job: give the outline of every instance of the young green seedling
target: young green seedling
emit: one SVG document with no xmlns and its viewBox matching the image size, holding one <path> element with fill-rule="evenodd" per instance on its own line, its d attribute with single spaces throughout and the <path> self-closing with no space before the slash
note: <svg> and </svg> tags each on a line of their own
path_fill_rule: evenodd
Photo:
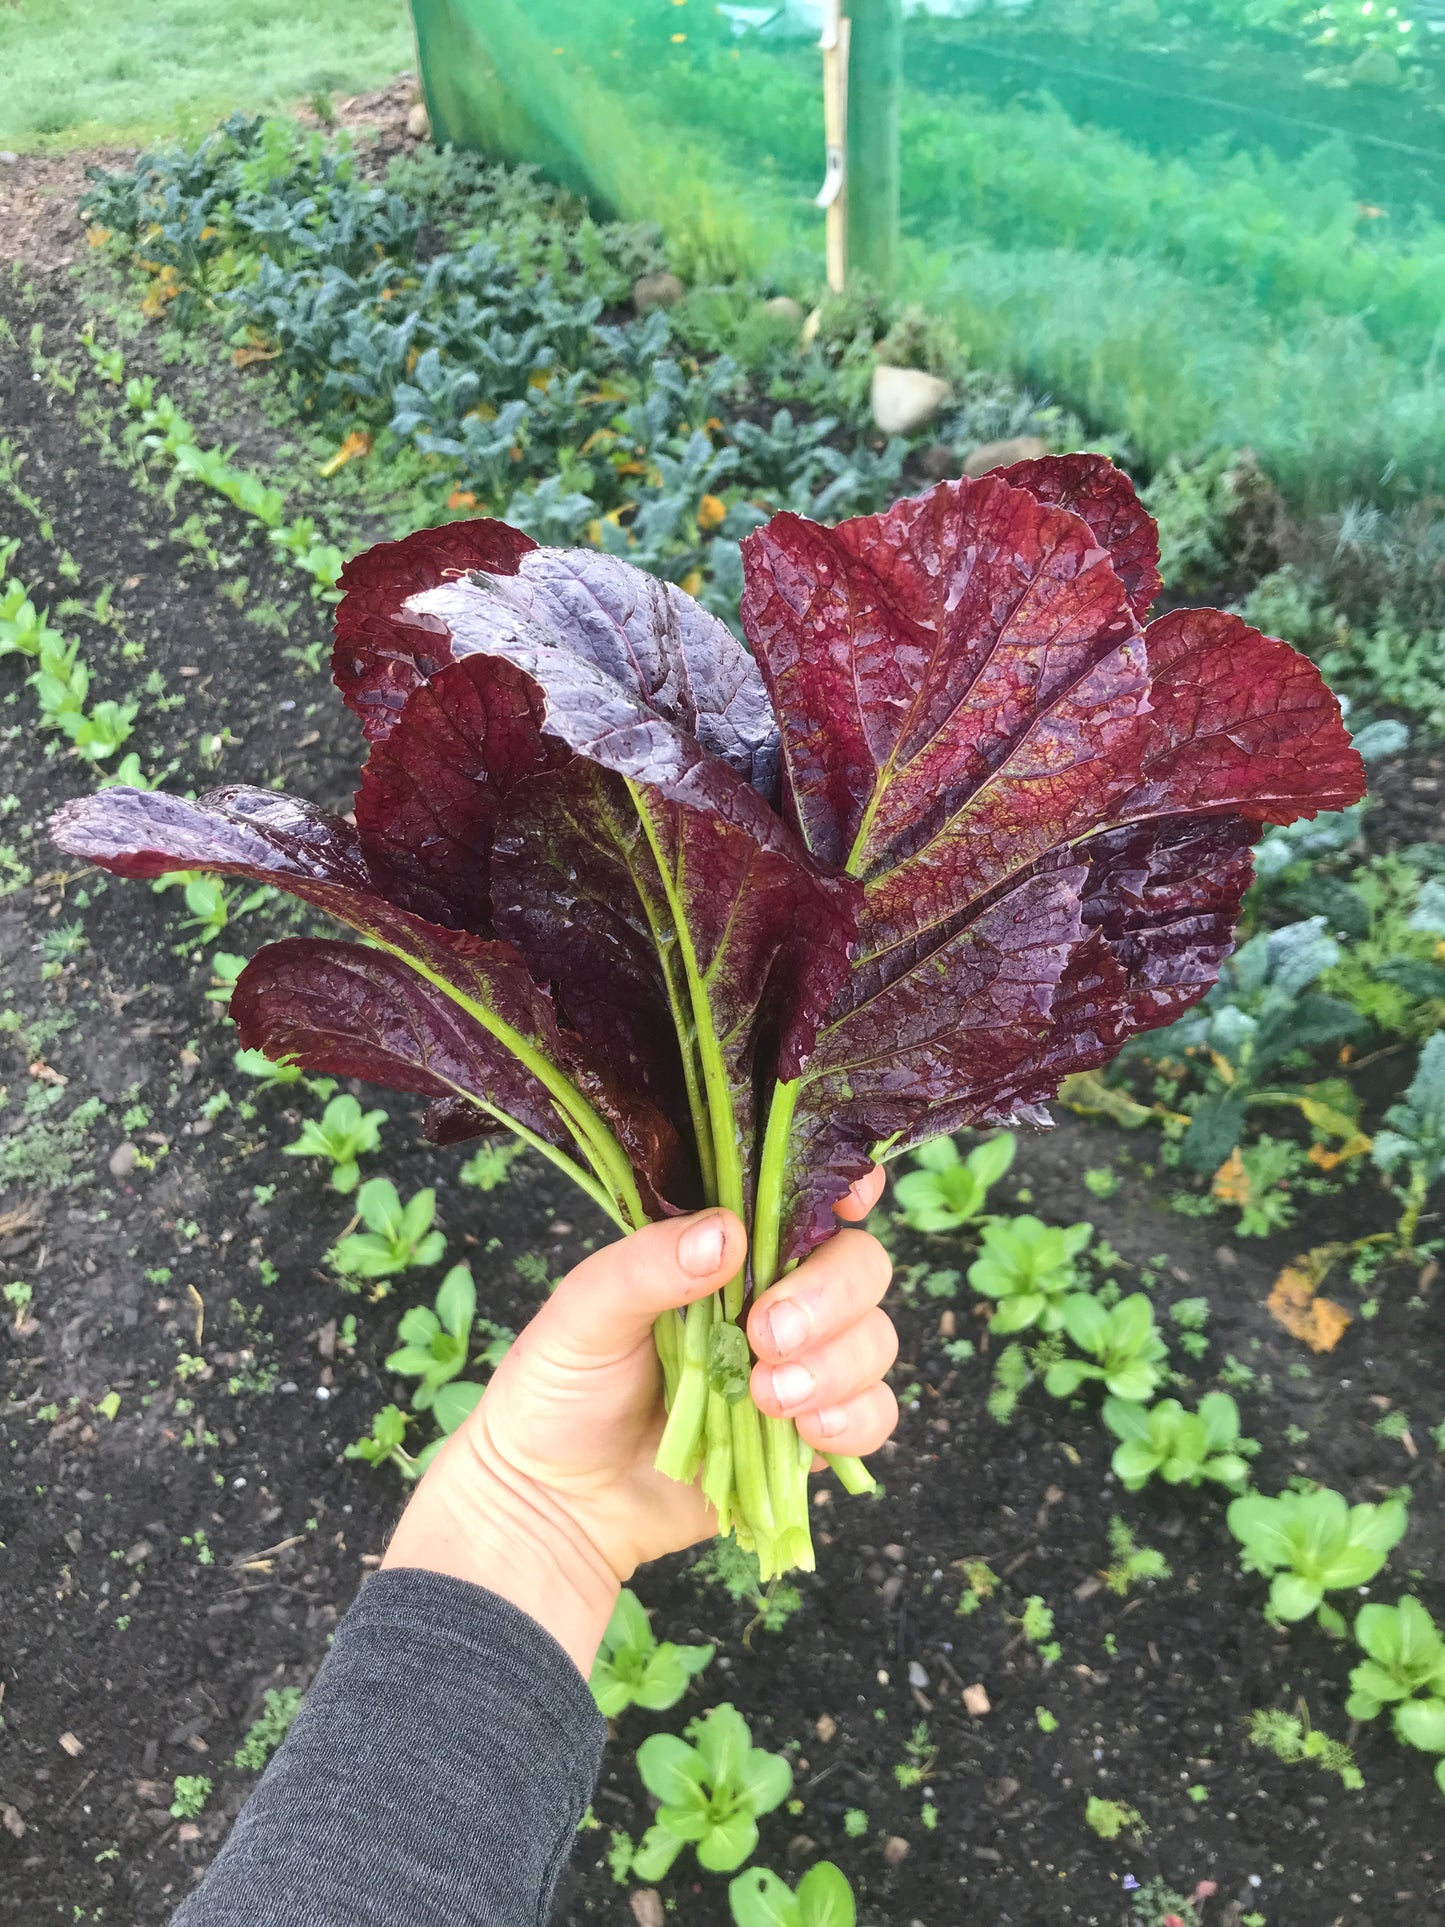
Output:
<svg viewBox="0 0 1445 1927">
<path fill-rule="evenodd" d="M 732 1705 L 725 1702 L 688 1726 L 689 1740 L 670 1734 L 653 1734 L 638 1750 L 638 1766 L 645 1785 L 660 1803 L 655 1821 L 643 1837 L 632 1865 L 635 1876 L 649 1882 L 665 1877 L 686 1844 L 694 1845 L 699 1865 L 711 1872 L 732 1872 L 751 1856 L 758 1842 L 757 1818 L 779 1806 L 792 1788 L 792 1769 L 786 1758 L 753 1746 L 748 1724 Z"/>
<path fill-rule="evenodd" d="M 95 763 L 106 761 L 121 749 L 130 736 L 139 705 L 135 702 L 121 703 L 107 699 L 96 704 L 87 712 L 63 726 L 78 756 L 83 760 Z"/>
<path fill-rule="evenodd" d="M 404 1441 L 411 1419 L 395 1405 L 389 1403 L 374 1415 L 370 1433 L 345 1448 L 343 1456 L 349 1460 L 357 1460 L 376 1466 L 391 1463 L 409 1481 L 419 1476 L 418 1460 L 404 1450 Z"/>
<path fill-rule="evenodd" d="M 194 1820 L 203 1810 L 213 1790 L 212 1780 L 206 1775 L 181 1775 L 174 1782 L 172 1803 L 170 1809 L 172 1817 L 184 1820 Z"/>
<path fill-rule="evenodd" d="M 402 1316 L 397 1331 L 403 1344 L 385 1360 L 387 1369 L 399 1375 L 419 1379 L 411 1401 L 417 1410 L 432 1409 L 442 1388 L 459 1377 L 467 1362 L 476 1311 L 476 1290 L 469 1267 L 460 1263 L 448 1271 L 436 1294 L 435 1307 L 415 1306 Z M 509 1349 L 515 1334 L 484 1319 L 481 1323 L 490 1340 L 479 1361 L 494 1367 Z"/>
<path fill-rule="evenodd" d="M 1141 1833 L 1146 1830 L 1139 1812 L 1127 1804 L 1091 1795 L 1086 1804 L 1085 1822 L 1103 1841 L 1112 1842 L 1129 1829 Z"/>
<path fill-rule="evenodd" d="M 1045 1375 L 1045 1389 L 1054 1397 L 1071 1397 L 1086 1379 L 1100 1380 L 1114 1398 L 1137 1402 L 1149 1399 L 1159 1384 L 1166 1347 L 1154 1322 L 1152 1304 L 1144 1293 L 1134 1293 L 1107 1309 L 1089 1294 L 1079 1293 L 1064 1299 L 1061 1322 L 1070 1340 L 1090 1357 L 1086 1360 L 1067 1358 L 1050 1365 Z"/>
<path fill-rule="evenodd" d="M 734 1927 L 856 1927 L 856 1904 L 849 1883 L 837 1865 L 823 1860 L 808 1870 L 792 1891 L 778 1875 L 758 1866 L 749 1868 L 729 1882 L 728 1896 Z"/>
<path fill-rule="evenodd" d="M 304 1693 L 298 1686 L 265 1690 L 262 1712 L 252 1723 L 233 1757 L 233 1765 L 247 1771 L 260 1772 L 281 1743 L 300 1709 Z"/>
<path fill-rule="evenodd" d="M 435 1191 L 429 1188 L 419 1191 L 403 1206 L 393 1182 L 379 1176 L 362 1185 L 357 1195 L 357 1215 L 367 1230 L 342 1237 L 328 1255 L 333 1268 L 344 1277 L 359 1280 L 384 1281 L 413 1268 L 423 1268 L 439 1262 L 445 1248 L 444 1234 L 431 1228 L 435 1214 Z M 375 1295 L 384 1295 L 384 1284 Z"/>
<path fill-rule="evenodd" d="M 388 1113 L 380 1109 L 363 1112 L 357 1099 L 348 1093 L 330 1099 L 320 1120 L 309 1119 L 304 1122 L 300 1137 L 284 1149 L 289 1156 L 322 1156 L 332 1163 L 331 1186 L 346 1195 L 356 1189 L 359 1179 L 358 1159 L 361 1155 L 376 1151 L 380 1145 L 380 1125 L 387 1121 Z"/>
<path fill-rule="evenodd" d="M 211 986 L 204 994 L 208 1001 L 227 1004 L 234 993 L 236 982 L 247 962 L 247 958 L 234 952 L 214 951 L 209 960 Z"/>
<path fill-rule="evenodd" d="M 994 1220 L 984 1228 L 980 1257 L 969 1267 L 968 1280 L 975 1290 L 999 1301 L 990 1328 L 1003 1334 L 1036 1327 L 1047 1333 L 1058 1331 L 1063 1323 L 1063 1305 L 1069 1293 L 1076 1291 L 1078 1282 L 1074 1261 L 1092 1238 L 1093 1226 L 1083 1222 L 1066 1227 L 1049 1226 L 1030 1214 Z"/>
<path fill-rule="evenodd" d="M 528 1150 L 528 1146 L 520 1139 L 482 1144 L 473 1155 L 457 1172 L 458 1181 L 464 1185 L 487 1193 L 508 1182 L 511 1165 Z"/>
<path fill-rule="evenodd" d="M 1126 1521 L 1118 1514 L 1111 1516 L 1107 1533 L 1114 1562 L 1102 1574 L 1109 1591 L 1125 1597 L 1136 1582 L 1167 1579 L 1171 1574 L 1170 1564 L 1157 1549 L 1139 1545 Z"/>
<path fill-rule="evenodd" d="M 924 1232 L 954 1231 L 980 1216 L 989 1188 L 1003 1176 L 1012 1164 L 1016 1140 L 1005 1132 L 978 1145 L 962 1159 L 952 1138 L 940 1137 L 922 1144 L 914 1154 L 915 1168 L 897 1180 L 894 1195 L 909 1228 Z"/>
<path fill-rule="evenodd" d="M 1322 1628 L 1339 1636 L 1346 1628 L 1340 1614 L 1323 1602 L 1326 1592 L 1366 1584 L 1380 1572 L 1388 1553 L 1405 1533 L 1409 1515 L 1401 1499 L 1351 1506 L 1339 1492 L 1323 1488 L 1306 1494 L 1288 1492 L 1272 1499 L 1253 1492 L 1234 1500 L 1227 1512 L 1229 1530 L 1242 1544 L 1241 1564 L 1247 1570 L 1271 1576 L 1269 1612 L 1278 1621 L 1295 1622 L 1317 1613 Z"/>
<path fill-rule="evenodd" d="M 270 1059 L 257 1050 L 242 1049 L 235 1052 L 234 1063 L 238 1071 L 255 1080 L 258 1091 L 302 1085 L 326 1102 L 335 1090 L 335 1080 L 309 1076 L 294 1062 L 286 1058 Z"/>
<path fill-rule="evenodd" d="M 1138 1491 L 1156 1474 L 1167 1483 L 1197 1486 L 1206 1478 L 1237 1490 L 1248 1482 L 1248 1462 L 1240 1448 L 1253 1446 L 1253 1441 L 1241 1440 L 1237 1403 L 1226 1392 L 1203 1396 L 1196 1413 L 1188 1413 L 1177 1399 L 1164 1399 L 1151 1407 L 1112 1396 L 1104 1402 L 1103 1421 L 1121 1442 L 1112 1458 L 1113 1471 L 1127 1490 Z"/>
<path fill-rule="evenodd" d="M 48 625 L 48 612 L 38 612 L 23 583 L 10 579 L 0 600 L 0 659 L 12 654 L 38 660 L 44 644 L 49 640 L 55 645 L 64 646 L 63 634 Z"/>
<path fill-rule="evenodd" d="M 1445 1643 L 1427 1610 L 1414 1597 L 1405 1596 L 1396 1607 L 1374 1603 L 1363 1607 L 1355 1623 L 1355 1639 L 1368 1656 L 1350 1672 L 1351 1694 L 1345 1709 L 1350 1718 L 1374 1720 L 1387 1705 L 1393 1707 L 1392 1724 L 1397 1737 L 1404 1743 L 1431 1753 L 1445 1754 Z M 1445 1790 L 1445 1763 L 1436 1769 Z"/>
<path fill-rule="evenodd" d="M 655 1639 L 647 1613 L 634 1593 L 624 1587 L 611 1617 L 589 1679 L 593 1696 L 603 1717 L 613 1718 L 634 1704 L 649 1710 L 664 1710 L 678 1703 L 691 1679 L 705 1670 L 715 1651 L 714 1645 L 685 1646 Z"/>
<path fill-rule="evenodd" d="M 1250 1715 L 1249 1742 L 1270 1752 L 1284 1765 L 1310 1763 L 1338 1775 L 1347 1790 L 1358 1791 L 1366 1784 L 1349 1746 L 1311 1727 L 1306 1704 L 1301 1700 L 1299 1715 L 1288 1714 L 1279 1709 L 1259 1709 Z"/>
</svg>

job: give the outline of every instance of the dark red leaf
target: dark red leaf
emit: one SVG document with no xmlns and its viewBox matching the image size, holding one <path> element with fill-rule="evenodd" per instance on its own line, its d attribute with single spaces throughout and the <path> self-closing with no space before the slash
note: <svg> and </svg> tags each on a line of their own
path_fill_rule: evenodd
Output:
<svg viewBox="0 0 1445 1927">
<path fill-rule="evenodd" d="M 832 1204 L 868 1165 L 871 1145 L 897 1135 L 907 1143 L 988 1113 L 1016 1067 L 1049 1035 L 1055 992 L 1081 939 L 1080 889 L 1084 866 L 1033 877 L 1014 889 L 919 962 L 890 976 L 864 969 L 856 973 L 821 1030 L 806 1073 L 790 1146 L 783 1259 L 799 1256 L 829 1234 Z M 971 1115 L 955 1115 L 961 1099 Z"/>
<path fill-rule="evenodd" d="M 505 1127 L 513 1120 L 576 1158 L 576 1147 L 545 1088 L 496 1037 L 451 997 L 398 960 L 367 947 L 328 940 L 292 939 L 264 947 L 242 971 L 230 1006 L 244 1045 L 275 1059 L 288 1057 L 306 1069 L 433 1097 L 427 1121 L 434 1141 L 451 1144 Z M 535 1037 L 608 1121 L 631 1158 L 647 1210 L 655 1217 L 695 1202 L 677 1134 L 655 1109 L 624 1090 L 613 1073 L 574 1037 L 556 1030 L 538 993 Z M 482 946 L 463 939 L 454 981 L 481 991 L 495 990 L 495 975 L 479 968 L 469 979 L 466 969 L 481 962 Z"/>
<path fill-rule="evenodd" d="M 1177 609 L 1146 629 L 1154 735 L 1141 765 L 1140 782 L 1120 813 L 1125 817 L 1233 810 L 1257 824 L 1283 823 L 1348 806 L 1365 794 L 1365 771 L 1341 718 L 1338 703 L 1313 664 L 1283 641 L 1265 637 L 1236 616 L 1209 609 Z"/>
<path fill-rule="evenodd" d="M 679 588 L 615 558 L 587 550 L 540 549 L 525 557 L 512 578 L 480 576 L 450 582 L 422 597 L 415 606 L 445 626 L 456 658 L 475 652 L 523 660 L 527 649 L 565 652 L 615 684 L 630 702 L 638 703 L 729 765 L 764 797 L 776 794 L 779 733 L 757 665 L 728 629 Z"/>
<path fill-rule="evenodd" d="M 1080 520 L 994 478 L 942 485 L 887 512 L 825 529 L 796 515 L 782 514 L 746 540 L 743 619 L 783 726 L 786 798 L 813 853 L 866 879 L 889 873 L 905 854 L 966 844 L 982 888 L 1017 868 L 1019 837 L 1036 846 L 1043 814 L 1063 834 L 1077 834 L 1094 799 L 1129 783 L 1145 733 L 1145 664 L 1134 618 L 1106 557 Z"/>
<path fill-rule="evenodd" d="M 1087 938 L 1074 951 L 1055 998 L 1049 1032 L 1036 1051 L 1013 1067 L 1004 1085 L 981 1107 L 972 1096 L 938 1130 L 998 1122 L 1032 1109 L 1054 1095 L 1065 1076 L 1104 1065 L 1134 1035 L 1174 1022 L 1212 986 L 1231 947 L 1241 904 L 1253 874 L 1250 844 L 1257 830 L 1238 815 L 1203 818 L 1157 819 L 1101 834 L 1080 847 L 1090 867 L 1081 902 Z M 915 1128 L 913 1140 L 929 1133 Z"/>
<path fill-rule="evenodd" d="M 509 945 L 445 929 L 399 906 L 383 894 L 352 829 L 297 799 L 239 787 L 214 791 L 196 803 L 161 793 L 115 787 L 65 805 L 51 824 L 59 847 L 119 874 L 147 878 L 190 867 L 272 884 L 345 922 L 406 966 L 405 978 L 429 981 L 446 1004 L 458 1003 L 496 1040 L 507 1063 L 515 1062 L 508 1036 L 574 1081 L 586 1080 L 592 1101 L 605 1097 L 609 1116 L 653 1162 L 639 1165 L 639 1178 L 665 1187 L 681 1169 L 672 1127 L 640 1098 L 630 1095 L 582 1043 L 561 1031 L 549 996 L 536 985 L 521 956 Z M 526 1121 L 550 1110 L 557 1129 L 555 1109 L 541 1082 L 528 1076 L 534 1103 Z M 408 1015 L 377 1009 L 372 1020 L 399 1036 Z M 497 1102 L 509 1110 L 517 1087 L 513 1082 Z"/>
<path fill-rule="evenodd" d="M 1099 544 L 1106 549 L 1136 617 L 1142 621 L 1161 590 L 1157 525 L 1139 500 L 1130 479 L 1103 455 L 1083 453 L 1047 456 L 1017 463 L 990 472 L 1013 486 L 1024 488 L 1042 503 L 1070 510 L 1085 522 Z"/>
<path fill-rule="evenodd" d="M 500 521 L 480 519 L 420 530 L 396 542 L 378 544 L 346 564 L 339 579 L 343 595 L 336 614 L 336 637 L 332 660 L 333 679 L 347 704 L 359 718 L 369 741 L 386 736 L 413 690 L 452 660 L 444 626 L 406 607 L 412 597 L 472 570 L 509 576 L 536 545 L 530 537 Z"/>
<path fill-rule="evenodd" d="M 566 761 L 567 752 L 541 734 L 542 700 L 532 680 L 503 659 L 475 657 L 452 665 L 414 691 L 388 734 L 374 742 L 354 804 L 359 843 L 373 869 L 381 864 L 408 905 L 438 922 L 488 935 L 492 930 L 490 863 L 497 813 L 503 801 L 524 777 Z"/>
<path fill-rule="evenodd" d="M 653 888 L 645 901 L 638 882 L 656 874 L 642 824 L 622 778 L 577 757 L 557 775 L 526 784 L 510 799 L 493 849 L 492 894 L 497 930 L 525 956 L 540 979 L 551 983 L 567 1020 L 623 1077 L 683 1128 L 689 1128 L 683 1065 L 664 966 L 676 973 L 675 945 L 660 951 L 648 916 Z M 686 986 L 674 982 L 672 993 L 686 1011 Z"/>
<path fill-rule="evenodd" d="M 1106 1061 L 1132 1033 L 1172 1021 L 1215 980 L 1250 873 L 1247 844 L 1259 826 L 1357 800 L 1364 776 L 1319 672 L 1291 650 L 1216 612 L 1177 612 L 1139 634 L 1117 578 L 1082 519 L 995 478 L 955 484 L 830 532 L 785 515 L 748 540 L 744 618 L 783 721 L 787 799 L 811 847 L 866 880 L 853 975 L 825 1022 L 798 1101 L 787 1255 L 796 1255 L 826 1229 L 826 1210 L 870 1141 L 1035 1115 L 1064 1074 Z M 1033 1002 L 1000 1025 L 995 983 L 979 1005 L 961 961 L 977 963 L 984 936 L 1036 974 Z M 1089 489 L 1068 485 L 1098 515 L 1113 498 L 1125 533 L 1131 497 L 1094 467 Z M 992 934 L 1005 905 L 1019 918 L 1012 939 Z M 889 1022 L 906 1042 L 890 1059 L 881 1042 Z"/>
<path fill-rule="evenodd" d="M 309 1071 L 364 1079 L 387 1087 L 492 1110 L 486 1128 L 499 1129 L 510 1116 L 551 1144 L 572 1146 L 544 1089 L 492 1035 L 453 1000 L 396 959 L 364 946 L 332 940 L 291 938 L 262 948 L 239 977 L 230 1007 L 244 1045 L 274 1059 L 290 1058 Z"/>
</svg>

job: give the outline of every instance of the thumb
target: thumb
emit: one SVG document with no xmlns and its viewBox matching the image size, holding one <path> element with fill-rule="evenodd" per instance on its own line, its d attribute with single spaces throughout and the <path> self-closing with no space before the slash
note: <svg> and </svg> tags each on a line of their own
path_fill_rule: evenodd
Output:
<svg viewBox="0 0 1445 1927">
<path fill-rule="evenodd" d="M 551 1343 L 565 1345 L 569 1353 L 588 1359 L 604 1359 L 628 1352 L 650 1336 L 655 1318 L 668 1309 L 684 1306 L 718 1289 L 742 1267 L 748 1239 L 740 1218 L 726 1209 L 712 1208 L 700 1213 L 653 1223 L 590 1255 L 564 1278 L 534 1323 Z"/>
</svg>

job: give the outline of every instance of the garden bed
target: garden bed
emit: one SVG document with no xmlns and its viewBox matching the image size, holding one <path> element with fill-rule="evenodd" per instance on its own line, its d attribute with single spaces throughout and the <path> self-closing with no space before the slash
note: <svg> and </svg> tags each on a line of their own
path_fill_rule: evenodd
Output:
<svg viewBox="0 0 1445 1927">
<path fill-rule="evenodd" d="M 0 1065 L 0 1282 L 28 1282 L 3 1308 L 4 1752 L 0 1756 L 0 1891 L 18 1919 L 158 1924 L 201 1873 L 255 1779 L 231 1761 L 269 1689 L 307 1684 L 404 1497 L 395 1473 L 342 1457 L 401 1386 L 385 1368 L 400 1308 L 429 1297 L 437 1273 L 406 1277 L 379 1305 L 342 1291 L 324 1259 L 352 1209 L 289 1144 L 320 1106 L 303 1085 L 264 1090 L 236 1069 L 215 958 L 297 924 L 275 903 L 235 917 L 212 944 L 186 940 L 178 892 L 105 882 L 47 848 L 39 826 L 96 774 L 37 731 L 20 668 L 8 661 L 0 951 L 7 1002 Z M 848 1873 L 865 1923 L 1160 1923 L 1196 1895 L 1198 1920 L 1289 1927 L 1445 1919 L 1439 1797 L 1426 1758 L 1344 1715 L 1351 1651 L 1311 1627 L 1276 1628 L 1262 1616 L 1266 1582 L 1240 1570 L 1221 1495 L 1118 1488 L 1097 1407 L 1026 1389 L 1009 1424 L 988 1411 L 993 1346 L 972 1292 L 937 1275 L 968 1267 L 971 1240 L 907 1232 L 883 1210 L 899 1278 L 901 1429 L 877 1464 L 886 1493 L 876 1504 L 819 1488 L 819 1571 L 775 1630 L 682 1558 L 642 1573 L 637 1586 L 663 1637 L 719 1642 L 687 1710 L 732 1698 L 762 1744 L 791 1751 L 799 1809 L 765 1819 L 759 1860 L 793 1876 L 821 1854 Z M 95 696 L 142 704 L 128 749 L 176 788 L 268 781 L 344 810 L 356 761 L 355 730 L 318 669 L 331 608 L 255 518 L 135 460 L 134 409 L 81 339 L 124 342 L 125 372 L 177 397 L 202 441 L 287 484 L 335 541 L 375 539 L 416 507 L 402 492 L 316 483 L 314 430 L 285 411 L 280 384 L 247 386 L 204 335 L 138 324 L 127 281 L 99 271 L 5 288 L 0 400 L 11 574 L 81 643 Z M 1191 1395 L 1231 1387 L 1270 1491 L 1297 1475 L 1369 1501 L 1408 1487 L 1411 1529 L 1377 1594 L 1445 1602 L 1441 1459 L 1445 1292 L 1425 1255 L 1331 1288 L 1357 1316 L 1333 1352 L 1311 1354 L 1265 1308 L 1277 1272 L 1305 1246 L 1388 1230 L 1399 1206 L 1372 1175 L 1305 1197 L 1298 1221 L 1266 1238 L 1233 1237 L 1230 1218 L 1175 1213 L 1159 1138 L 1064 1113 L 1055 1133 L 1026 1137 L 992 1205 L 1092 1225 L 1122 1289 L 1208 1303 L 1199 1356 L 1174 1355 Z M 419 1105 L 354 1089 L 390 1113 L 376 1158 L 404 1197 L 434 1184 L 449 1261 L 470 1261 L 486 1315 L 513 1328 L 604 1228 L 540 1161 L 524 1156 L 484 1189 L 457 1182 L 465 1155 L 422 1144 Z M 637 1840 L 651 1817 L 632 1754 L 642 1737 L 679 1717 L 624 1715 L 556 1911 L 559 1922 L 650 1920 L 608 1870 L 614 1828 Z M 1303 1706 L 1314 1726 L 1354 1746 L 1364 1791 L 1309 1763 L 1281 1765 L 1248 1741 L 1252 1713 Z M 1377 850 L 1427 837 L 1440 754 L 1425 738 L 1387 771 L 1391 802 L 1366 820 Z M 1119 1593 L 1104 1583 L 1114 1514 L 1170 1568 Z M 698 1927 L 727 1921 L 726 1883 L 685 1873 L 660 1889 Z M 1415 1052 L 1389 1041 L 1363 1090 L 1372 1117 L 1407 1083 Z M 214 1781 L 197 1817 L 172 1816 L 175 1781 L 190 1774 Z M 1108 1842 L 1085 1822 L 1091 1798 L 1136 1814 Z M 856 423 L 841 439 L 876 457 Z"/>
</svg>

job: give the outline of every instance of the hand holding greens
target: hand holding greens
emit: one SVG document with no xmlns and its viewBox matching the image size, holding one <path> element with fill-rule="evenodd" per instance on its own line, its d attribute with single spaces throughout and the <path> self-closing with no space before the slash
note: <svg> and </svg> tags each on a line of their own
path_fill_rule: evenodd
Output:
<svg viewBox="0 0 1445 1927">
<path fill-rule="evenodd" d="M 497 521 L 460 522 L 375 548 L 343 570 L 333 675 L 371 746 L 351 823 L 270 791 L 229 787 L 197 801 L 118 786 L 66 806 L 53 827 L 63 849 L 126 876 L 209 870 L 283 888 L 352 927 L 361 945 L 302 937 L 267 946 L 241 974 L 231 1006 L 245 1046 L 317 1071 L 425 1094 L 440 1143 L 507 1129 L 552 1159 L 623 1229 L 710 1201 L 736 1210 L 751 1227 L 750 1267 L 717 1296 L 657 1326 L 669 1411 L 658 1465 L 703 1489 L 767 1575 L 812 1561 L 806 1483 L 811 1456 L 790 1422 L 762 1417 L 748 1398 L 747 1301 L 829 1234 L 833 1206 L 874 1161 L 963 1126 L 1048 1121 L 1042 1105 L 1066 1075 L 1106 1063 L 1131 1035 L 1171 1022 L 1216 980 L 1264 826 L 1348 806 L 1365 785 L 1333 698 L 1309 662 L 1230 615 L 1188 608 L 1143 621 L 1158 587 L 1156 531 L 1125 477 L 1100 456 L 1044 457 L 828 528 L 782 513 L 744 544 L 743 625 L 753 653 L 686 594 L 609 554 L 546 548 Z M 1149 1396 L 1147 1359 L 1115 1383 L 1129 1334 L 1097 1334 L 1100 1367 L 1116 1396 Z M 866 1488 L 864 1468 L 843 1460 L 845 1484 Z"/>
</svg>

